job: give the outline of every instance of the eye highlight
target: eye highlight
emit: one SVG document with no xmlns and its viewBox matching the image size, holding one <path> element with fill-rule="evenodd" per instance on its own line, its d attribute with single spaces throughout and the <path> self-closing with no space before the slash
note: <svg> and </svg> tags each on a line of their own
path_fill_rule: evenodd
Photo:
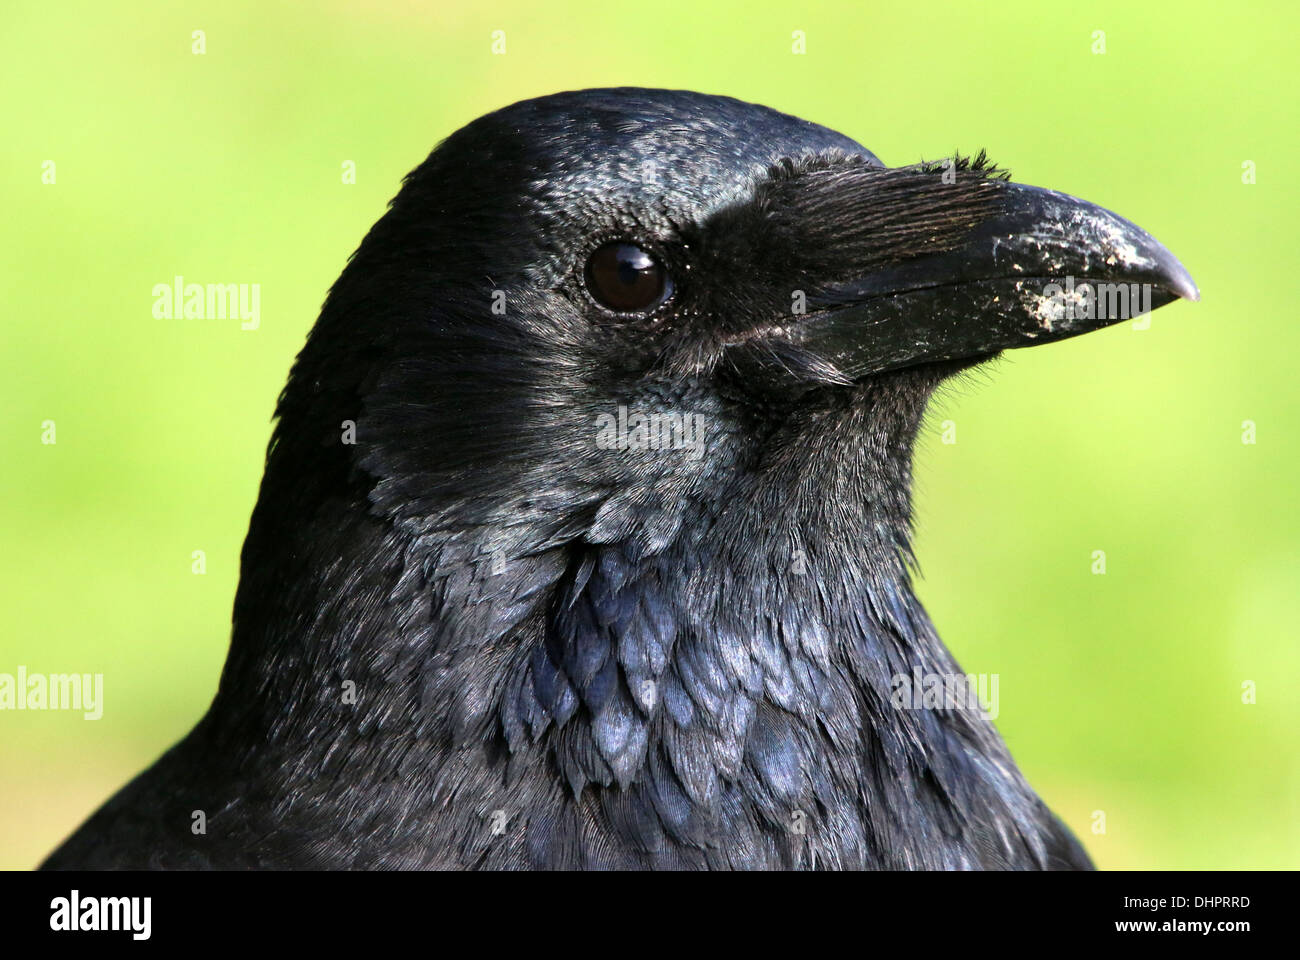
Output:
<svg viewBox="0 0 1300 960">
<path fill-rule="evenodd" d="M 585 282 L 590 295 L 603 307 L 616 313 L 647 313 L 663 303 L 672 292 L 672 282 L 666 270 L 655 256 L 640 246 L 628 241 L 615 241 L 602 245 L 593 252 L 587 262 L 584 273 Z"/>
</svg>

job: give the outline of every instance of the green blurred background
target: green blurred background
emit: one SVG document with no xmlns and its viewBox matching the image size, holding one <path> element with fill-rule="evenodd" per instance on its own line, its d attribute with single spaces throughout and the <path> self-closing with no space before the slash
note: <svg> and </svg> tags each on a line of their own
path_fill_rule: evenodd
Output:
<svg viewBox="0 0 1300 960">
<path fill-rule="evenodd" d="M 941 632 L 968 671 L 999 674 L 999 725 L 1027 776 L 1104 867 L 1293 868 L 1300 864 L 1300 644 L 1300 512 L 1296 508 L 1300 398 L 1293 385 L 1300 330 L 1290 288 L 1296 245 L 1295 13 L 1287 4 L 1092 3 L 1068 10 L 1032 2 L 773 4 L 491 2 L 484 4 L 215 2 L 109 4 L 7 2 L 0 23 L 3 212 L 0 347 L 0 672 L 103 672 L 104 719 L 57 712 L 0 713 L 0 867 L 31 867 L 113 790 L 190 729 L 213 695 L 225 652 L 240 547 L 258 484 L 273 402 L 330 283 L 406 174 L 443 137 L 477 115 L 519 99 L 570 88 L 624 84 L 702 89 L 767 104 L 844 131 L 893 165 L 985 148 L 1019 180 L 1064 190 L 1111 208 L 1152 231 L 1184 261 L 1201 286 L 1204 302 L 1163 308 L 1144 331 L 1130 325 L 1010 357 L 949 388 L 936 404 L 918 456 L 918 543 L 924 596 Z M 242 332 L 238 321 L 154 320 L 151 287 L 178 274 L 195 281 L 261 283 L 261 328 Z M 57 421 L 57 444 L 41 444 L 42 421 Z M 1106 550 L 1107 574 L 1092 574 L 1092 551 Z M 957 443 L 939 442 L 944 419 L 956 422 Z M 207 552 L 207 575 L 190 572 L 196 549 Z M 1242 421 L 1256 422 L 1258 443 L 1242 444 Z M 506 31 L 506 54 L 490 52 L 494 30 Z M 806 32 L 806 54 L 791 53 L 793 30 Z M 1242 704 L 1242 682 L 1257 684 L 1257 703 Z M 192 31 L 205 31 L 206 53 L 193 54 Z M 342 183 L 343 162 L 356 162 L 356 184 Z M 1257 184 L 1242 183 L 1243 162 L 1256 164 Z M 57 182 L 42 183 L 43 163 L 53 160 Z"/>
</svg>

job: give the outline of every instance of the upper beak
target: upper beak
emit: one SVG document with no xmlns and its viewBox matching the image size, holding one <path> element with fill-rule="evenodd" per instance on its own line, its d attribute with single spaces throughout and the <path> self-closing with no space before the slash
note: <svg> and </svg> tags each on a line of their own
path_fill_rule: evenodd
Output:
<svg viewBox="0 0 1300 960">
<path fill-rule="evenodd" d="M 1199 291 L 1183 265 L 1145 230 L 1105 209 L 1059 192 L 1003 182 L 996 214 L 975 225 L 957 248 L 914 258 L 819 292 L 808 300 L 809 315 L 799 327 L 799 340 L 849 379 L 924 362 L 984 358 L 1001 351 L 1076 336 L 1149 311 L 1179 298 L 1199 300 Z"/>
</svg>

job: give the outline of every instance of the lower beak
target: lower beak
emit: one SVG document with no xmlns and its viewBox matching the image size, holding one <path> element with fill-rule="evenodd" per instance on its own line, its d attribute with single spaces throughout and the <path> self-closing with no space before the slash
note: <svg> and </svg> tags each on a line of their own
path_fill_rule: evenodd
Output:
<svg viewBox="0 0 1300 960">
<path fill-rule="evenodd" d="M 1081 334 L 1141 315 L 1180 298 L 1199 301 L 1199 290 L 1182 264 L 1147 232 L 1106 209 L 1055 191 L 1007 183 L 996 215 L 977 224 L 958 248 L 911 259 L 809 297 L 807 318 L 799 327 L 799 342 L 850 379 L 924 362 L 986 358 L 1006 349 L 1031 346 Z"/>
</svg>

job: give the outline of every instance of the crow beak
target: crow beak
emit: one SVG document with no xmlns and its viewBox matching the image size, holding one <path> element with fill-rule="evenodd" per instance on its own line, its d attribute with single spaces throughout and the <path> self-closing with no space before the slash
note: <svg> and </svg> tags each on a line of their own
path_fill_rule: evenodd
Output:
<svg viewBox="0 0 1300 960">
<path fill-rule="evenodd" d="M 976 224 L 956 248 L 917 257 L 810 295 L 806 320 L 799 328 L 798 340 L 849 379 L 927 362 L 987 358 L 1005 349 L 1031 346 L 1082 334 L 1140 315 L 1178 299 L 1199 300 L 1199 292 L 1189 273 L 1167 249 L 1136 225 L 1100 207 L 1061 193 L 1018 184 L 1001 183 L 996 213 Z"/>
</svg>

